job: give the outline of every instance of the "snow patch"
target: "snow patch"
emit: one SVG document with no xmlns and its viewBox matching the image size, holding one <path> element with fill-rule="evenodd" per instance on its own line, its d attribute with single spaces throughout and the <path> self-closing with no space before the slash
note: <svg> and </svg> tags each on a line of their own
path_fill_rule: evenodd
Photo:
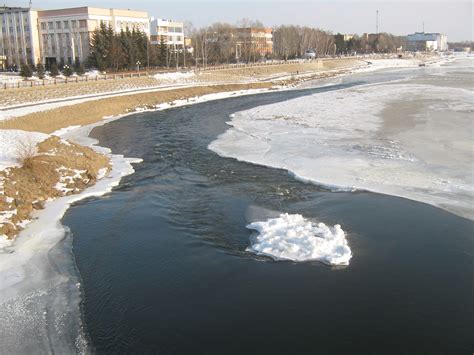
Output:
<svg viewBox="0 0 474 355">
<path fill-rule="evenodd" d="M 19 144 L 30 145 L 34 147 L 39 143 L 49 138 L 49 135 L 41 133 L 35 132 L 30 132 L 19 130 L 0 130 L 0 170 L 3 170 L 8 167 L 21 165 L 18 160 L 19 156 Z"/>
<path fill-rule="evenodd" d="M 162 82 L 167 83 L 185 83 L 193 81 L 196 79 L 196 74 L 193 72 L 171 72 L 169 73 L 160 73 L 153 76 L 156 79 Z"/>
</svg>

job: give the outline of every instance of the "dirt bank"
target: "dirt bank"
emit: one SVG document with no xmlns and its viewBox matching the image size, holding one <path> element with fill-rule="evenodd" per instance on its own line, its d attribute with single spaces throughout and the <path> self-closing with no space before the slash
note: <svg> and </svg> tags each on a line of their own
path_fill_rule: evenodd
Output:
<svg viewBox="0 0 474 355">
<path fill-rule="evenodd" d="M 110 171 L 110 163 L 108 158 L 92 149 L 53 136 L 38 144 L 38 154 L 33 156 L 25 156 L 21 167 L 13 167 L 0 171 L 0 236 L 4 235 L 10 239 L 14 238 L 30 219 L 32 211 L 36 209 L 43 209 L 46 201 L 63 196 L 78 193 L 90 186 Z"/>
<path fill-rule="evenodd" d="M 47 111 L 33 113 L 18 118 L 0 122 L 0 129 L 18 129 L 26 131 L 35 131 L 45 133 L 51 133 L 62 128 L 75 125 L 85 125 L 97 122 L 103 119 L 104 116 L 113 116 L 133 111 L 138 107 L 153 107 L 160 104 L 174 101 L 180 99 L 185 99 L 214 93 L 265 88 L 270 88 L 274 85 L 270 83 L 253 83 L 251 84 L 237 84 L 221 85 L 185 88 L 155 92 L 135 94 L 117 97 L 106 98 L 98 100 L 85 102 L 71 106 L 67 106 Z"/>
</svg>

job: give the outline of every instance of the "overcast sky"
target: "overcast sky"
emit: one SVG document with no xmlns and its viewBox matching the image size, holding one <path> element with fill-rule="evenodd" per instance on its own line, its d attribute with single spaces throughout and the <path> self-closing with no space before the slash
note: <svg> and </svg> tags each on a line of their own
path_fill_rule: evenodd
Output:
<svg viewBox="0 0 474 355">
<path fill-rule="evenodd" d="M 226 22 L 233 23 L 243 18 L 258 19 L 268 26 L 284 24 L 294 24 L 312 26 L 335 32 L 361 34 L 365 32 L 375 32 L 376 18 L 376 10 L 379 10 L 379 32 L 388 32 L 400 35 L 423 30 L 423 21 L 427 32 L 440 32 L 448 35 L 448 41 L 473 40 L 473 7 L 471 1 L 428 1 L 424 0 L 416 1 L 400 0 L 396 1 L 378 0 L 367 1 L 359 0 L 327 0 L 287 1 L 273 0 L 234 1 L 226 0 L 215 1 L 187 0 L 164 1 L 154 0 L 130 0 L 126 1 L 108 0 L 33 0 L 33 8 L 46 9 L 83 6 L 126 8 L 148 11 L 150 16 L 191 22 L 197 27 L 203 26 L 216 22 Z M 28 6 L 28 0 L 4 0 L 8 6 Z"/>
</svg>

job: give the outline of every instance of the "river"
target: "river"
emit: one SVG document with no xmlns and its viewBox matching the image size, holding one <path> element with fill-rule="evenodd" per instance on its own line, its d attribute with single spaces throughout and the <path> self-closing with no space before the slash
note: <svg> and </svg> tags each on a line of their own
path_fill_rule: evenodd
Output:
<svg viewBox="0 0 474 355">
<path fill-rule="evenodd" d="M 107 196 L 83 201 L 72 206 L 63 219 L 73 237 L 73 250 L 81 280 L 83 322 L 91 349 L 99 353 L 203 353 L 207 354 L 280 353 L 342 354 L 347 353 L 399 353 L 460 354 L 472 351 L 473 315 L 473 222 L 436 207 L 402 198 L 362 191 L 334 192 L 296 179 L 285 170 L 257 165 L 219 156 L 207 146 L 228 129 L 229 115 L 253 108 L 316 94 L 401 79 L 414 73 L 414 69 L 359 74 L 319 87 L 232 98 L 154 112 L 138 113 L 94 129 L 91 135 L 115 153 L 143 159 L 143 163 L 135 165 L 136 173 L 124 178 L 119 186 Z M 297 213 L 329 225 L 340 224 L 344 230 L 353 256 L 348 266 L 333 267 L 317 262 L 278 261 L 246 251 L 251 233 L 246 227 L 248 223 L 274 217 L 282 213 Z"/>
</svg>

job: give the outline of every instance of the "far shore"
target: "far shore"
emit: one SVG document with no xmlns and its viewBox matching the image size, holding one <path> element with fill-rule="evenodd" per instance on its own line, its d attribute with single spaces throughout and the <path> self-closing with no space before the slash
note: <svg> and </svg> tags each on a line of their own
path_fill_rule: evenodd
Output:
<svg viewBox="0 0 474 355">
<path fill-rule="evenodd" d="M 323 66 L 305 62 L 298 64 L 285 64 L 269 67 L 256 67 L 233 69 L 224 69 L 207 73 L 205 77 L 199 77 L 199 81 L 192 83 L 175 83 L 182 84 L 179 88 L 168 88 L 160 84 L 150 88 L 150 82 L 153 78 L 143 78 L 143 83 L 139 83 L 136 92 L 123 92 L 123 86 L 118 87 L 116 91 L 107 91 L 103 93 L 108 87 L 96 88 L 96 92 L 104 97 L 91 98 L 79 103 L 74 103 L 73 99 L 80 99 L 89 88 L 85 85 L 63 85 L 63 90 L 53 87 L 37 87 L 12 90 L 6 90 L 10 98 L 22 103 L 32 103 L 31 107 L 25 115 L 0 121 L 0 129 L 15 129 L 45 133 L 49 134 L 59 129 L 80 125 L 86 125 L 100 121 L 105 117 L 116 116 L 145 108 L 152 109 L 161 104 L 172 103 L 176 100 L 189 100 L 196 97 L 212 94 L 256 89 L 267 90 L 294 86 L 303 81 L 326 78 L 349 73 L 356 69 L 367 67 L 367 61 L 359 59 L 342 58 L 323 61 Z M 45 110 L 39 108 L 45 103 L 39 99 L 42 97 L 61 100 L 69 98 L 72 103 L 65 103 L 56 108 Z M 423 57 L 416 60 L 425 61 L 431 57 Z M 8 114 L 8 106 L 2 110 Z"/>
</svg>

